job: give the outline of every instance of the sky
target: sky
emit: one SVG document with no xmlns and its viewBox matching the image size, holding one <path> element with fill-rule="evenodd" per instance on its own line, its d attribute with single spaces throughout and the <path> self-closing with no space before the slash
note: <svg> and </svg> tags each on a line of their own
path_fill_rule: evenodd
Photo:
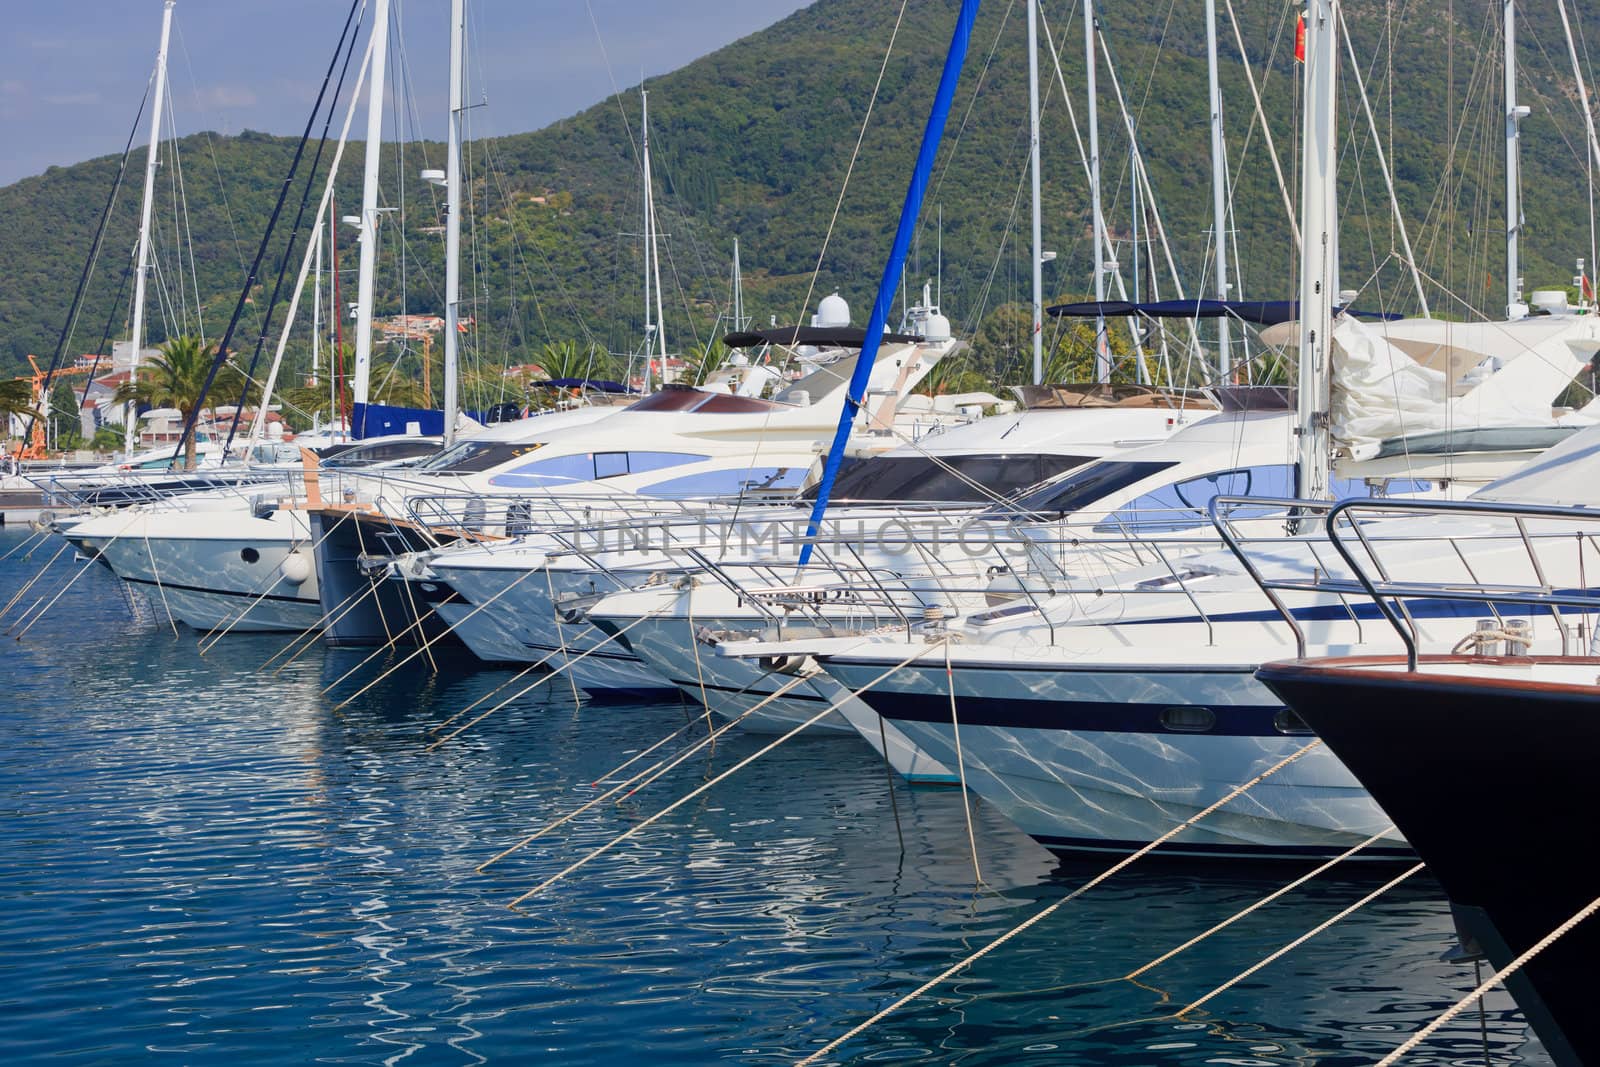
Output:
<svg viewBox="0 0 1600 1067">
<path fill-rule="evenodd" d="M 809 0 L 469 0 L 471 102 L 488 102 L 471 116 L 475 136 L 531 131 L 584 109 L 619 88 L 664 73 L 771 24 L 806 5 Z M 162 0 L 0 0 L 0 146 L 0 186 L 57 166 L 122 151 L 155 63 L 162 15 Z M 245 129 L 296 135 L 302 131 L 348 9 L 347 0 L 179 0 L 175 8 L 169 64 L 172 121 L 180 135 L 208 129 L 233 134 Z M 405 135 L 444 139 L 450 0 L 390 0 L 403 45 L 402 72 L 412 87 L 407 95 L 417 119 Z M 147 114 L 135 143 L 148 139 Z M 359 116 L 351 136 L 362 136 L 364 118 Z"/>
</svg>

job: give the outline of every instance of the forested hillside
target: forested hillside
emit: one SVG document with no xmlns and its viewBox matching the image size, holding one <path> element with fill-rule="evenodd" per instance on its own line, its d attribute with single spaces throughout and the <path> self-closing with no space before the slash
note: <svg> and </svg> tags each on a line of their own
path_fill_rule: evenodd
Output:
<svg viewBox="0 0 1600 1067">
<path fill-rule="evenodd" d="M 828 229 L 899 8 L 872 0 L 821 0 L 791 18 L 650 83 L 651 129 L 662 228 L 667 338 L 676 352 L 701 350 L 726 306 L 732 238 L 740 237 L 748 309 L 759 321 L 791 321 L 836 287 L 865 320 L 958 5 L 949 0 L 909 0 L 836 224 Z M 478 325 L 468 344 L 479 367 L 530 362 L 550 342 L 596 343 L 618 353 L 638 347 L 642 331 L 638 94 L 631 91 L 540 131 L 470 143 L 466 270 Z M 1504 288 L 1498 4 L 1404 5 L 1389 25 L 1375 7 L 1350 8 L 1354 44 L 1430 304 L 1449 315 L 1500 314 Z M 1026 38 L 1021 5 L 993 1 L 982 12 L 907 276 L 911 292 L 938 276 L 946 312 L 976 347 L 968 366 L 995 380 L 1021 380 L 1026 321 L 1012 306 L 1027 299 Z M 1210 194 L 1203 14 L 1199 0 L 1163 5 L 1107 5 L 1101 20 L 1116 74 L 1101 60 L 1098 97 L 1105 211 L 1125 278 L 1159 260 L 1161 295 L 1177 295 L 1160 247 L 1131 243 L 1148 237 L 1153 214 L 1135 221 L 1130 197 L 1128 124 L 1136 126 L 1168 244 L 1187 293 L 1209 290 Z M 185 137 L 163 160 L 157 208 L 159 278 L 152 288 L 152 337 L 179 329 L 198 289 L 208 336 L 224 326 L 294 149 L 293 140 L 252 133 Z M 0 362 L 52 352 L 119 158 L 109 155 L 0 188 Z M 1529 286 L 1566 285 L 1590 243 L 1580 117 L 1555 13 L 1527 11 L 1520 29 L 1526 85 L 1524 275 Z M 1086 124 L 1083 29 L 1066 4 L 1042 3 L 1080 133 L 1074 132 L 1049 53 L 1044 56 L 1045 246 L 1059 254 L 1045 270 L 1049 298 L 1081 296 L 1090 289 L 1089 198 L 1078 146 Z M 1224 9 L 1223 83 L 1235 214 L 1230 244 L 1246 299 L 1292 297 L 1295 258 L 1283 206 Z M 442 194 L 417 176 L 424 166 L 443 167 L 440 145 L 386 145 L 379 314 L 442 312 Z M 1410 312 L 1416 306 L 1349 63 L 1342 87 L 1342 281 L 1370 306 Z M 1291 192 L 1298 187 L 1293 7 L 1278 0 L 1234 0 L 1243 35 Z M 68 355 L 93 350 L 109 317 L 120 331 L 127 300 L 118 289 L 134 243 L 144 151 L 135 149 L 85 310 L 73 332 Z M 351 144 L 340 172 L 338 214 L 355 213 L 363 146 Z M 288 229 L 286 220 L 250 309 L 263 311 Z M 340 230 L 346 301 L 354 299 L 354 230 Z M 186 298 L 179 277 L 192 241 L 195 268 Z M 178 225 L 173 189 L 182 183 L 188 228 Z M 234 343 L 248 348 L 253 324 Z"/>
</svg>

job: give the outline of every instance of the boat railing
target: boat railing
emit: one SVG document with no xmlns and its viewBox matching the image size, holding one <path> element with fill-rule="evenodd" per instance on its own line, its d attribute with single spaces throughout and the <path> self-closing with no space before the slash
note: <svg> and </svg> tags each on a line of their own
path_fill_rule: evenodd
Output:
<svg viewBox="0 0 1600 1067">
<path fill-rule="evenodd" d="M 688 548 L 682 553 L 697 571 L 711 577 L 773 626 L 791 626 L 802 619 L 820 631 L 879 629 L 890 626 L 910 632 L 925 607 L 913 591 L 901 585 L 893 571 L 873 567 L 840 568 L 812 556 L 813 567 L 798 582 L 794 562 L 735 560 L 717 559 L 699 548 Z"/>
<path fill-rule="evenodd" d="M 1334 595 L 1356 619 L 1351 600 L 1370 601 L 1402 640 L 1410 669 L 1415 669 L 1421 637 L 1420 617 L 1431 617 L 1447 605 L 1482 604 L 1490 618 L 1479 623 L 1484 632 L 1466 637 L 1462 644 L 1504 640 L 1513 651 L 1529 639 L 1504 616 L 1508 607 L 1526 608 L 1548 614 L 1559 635 L 1562 655 L 1586 650 L 1585 635 L 1595 639 L 1593 616 L 1600 612 L 1600 593 L 1591 585 L 1587 570 L 1600 564 L 1600 514 L 1583 507 L 1502 502 L 1356 498 L 1341 501 L 1284 499 L 1276 501 L 1303 526 L 1291 543 L 1281 531 L 1249 532 L 1233 513 L 1242 505 L 1259 505 L 1260 499 L 1219 497 L 1211 503 L 1212 518 L 1225 544 L 1295 634 L 1298 656 L 1306 656 L 1305 628 L 1280 594 L 1293 592 Z M 1265 565 L 1266 550 L 1290 543 L 1309 553 L 1314 566 L 1278 574 Z M 1575 621 L 1563 611 L 1579 612 Z"/>
<path fill-rule="evenodd" d="M 152 504 L 192 493 L 229 490 L 245 493 L 280 486 L 293 487 L 300 472 L 286 469 L 229 469 L 223 468 L 188 471 L 146 470 L 53 473 L 33 479 L 50 507 L 78 510 Z"/>
<path fill-rule="evenodd" d="M 1219 549 L 1214 533 L 1208 529 L 1205 537 L 1144 546 L 1146 570 L 1128 577 L 1121 558 L 1073 573 L 1033 566 L 1041 555 L 1051 564 L 1056 548 L 1079 550 L 1079 564 L 1087 564 L 1103 548 L 1123 553 L 1132 541 L 1118 538 L 1086 541 L 1064 531 L 1012 530 L 1009 536 L 996 535 L 954 556 L 929 553 L 925 546 L 907 545 L 891 566 L 852 536 L 819 535 L 806 540 L 815 550 L 807 567 L 799 568 L 793 551 L 777 551 L 763 559 L 728 557 L 692 545 L 682 551 L 675 570 L 703 570 L 734 593 L 740 602 L 775 622 L 781 617 L 769 606 L 781 606 L 786 620 L 801 610 L 816 617 L 817 624 L 834 630 L 849 629 L 841 615 L 854 611 L 869 628 L 880 629 L 887 624 L 913 629 L 918 623 L 941 623 L 958 615 L 1007 617 L 1025 608 L 1048 629 L 1052 644 L 1058 635 L 1052 602 L 1068 596 L 1080 602 L 1182 596 L 1209 628 L 1212 622 L 1189 583 L 1197 574 L 1184 560 L 1199 552 Z"/>
<path fill-rule="evenodd" d="M 475 534 L 515 538 L 533 535 L 603 531 L 621 544 L 627 531 L 634 530 L 633 541 L 639 541 L 646 531 L 653 533 L 661 523 L 689 524 L 705 521 L 717 507 L 716 501 L 609 497 L 596 495 L 437 493 L 405 497 L 404 509 L 413 523 L 430 530 L 454 533 L 469 531 Z"/>
</svg>

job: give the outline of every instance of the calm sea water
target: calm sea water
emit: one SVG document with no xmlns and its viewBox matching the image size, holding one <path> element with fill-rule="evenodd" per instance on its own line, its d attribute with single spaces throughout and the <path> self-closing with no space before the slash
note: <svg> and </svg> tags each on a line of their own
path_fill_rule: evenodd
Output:
<svg viewBox="0 0 1600 1067">
<path fill-rule="evenodd" d="M 341 709 L 336 704 L 377 673 L 372 665 L 339 682 L 363 654 L 312 649 L 279 671 L 261 665 L 287 644 L 283 636 L 230 636 L 202 655 L 195 634 L 132 612 L 113 576 L 95 564 L 0 659 L 0 1046 L 9 1062 L 350 1063 L 792 1063 L 1099 873 L 1099 862 L 1063 867 L 980 803 L 972 811 L 984 888 L 976 888 L 960 793 L 892 786 L 866 747 L 848 740 L 797 739 L 512 911 L 507 902 L 762 746 L 737 737 L 621 803 L 600 804 L 481 874 L 474 868 L 503 848 L 597 795 L 592 782 L 685 722 L 682 704 L 579 705 L 558 678 L 437 751 L 425 753 L 427 731 L 511 677 L 461 663 L 404 669 Z M 1471 987 L 1472 968 L 1438 961 L 1450 942 L 1447 908 L 1425 876 L 1414 879 L 1178 1021 L 1169 1016 L 1380 885 L 1374 877 L 1321 878 L 1132 982 L 1122 977 L 1276 888 L 1289 873 L 1134 865 L 841 1049 L 835 1063 L 1350 1065 L 1375 1061 Z M 1496 1064 L 1547 1062 L 1506 995 L 1492 994 L 1484 1021 Z M 1484 1063 L 1479 1017 L 1471 1013 L 1405 1063 Z M 10 601 L 61 543 L 0 561 L 0 605 Z M 55 594 L 82 568 L 67 552 L 2 621 Z M 0 531 L 0 555 L 26 545 L 15 531 Z"/>
</svg>

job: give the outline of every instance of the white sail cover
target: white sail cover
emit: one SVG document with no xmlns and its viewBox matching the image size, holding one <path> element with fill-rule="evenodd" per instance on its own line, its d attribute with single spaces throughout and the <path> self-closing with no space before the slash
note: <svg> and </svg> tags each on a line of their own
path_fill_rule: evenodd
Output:
<svg viewBox="0 0 1600 1067">
<path fill-rule="evenodd" d="M 1429 432 L 1497 427 L 1541 427 L 1555 425 L 1551 403 L 1600 348 L 1600 331 L 1591 317 L 1547 316 L 1507 322 L 1454 323 L 1437 320 L 1406 320 L 1368 325 L 1346 316 L 1336 324 L 1330 429 L 1335 444 L 1357 460 L 1375 456 L 1385 441 Z M 1410 352 L 1446 370 L 1423 365 Z"/>
<path fill-rule="evenodd" d="M 1334 445 L 1359 461 L 1376 455 L 1384 439 L 1446 429 L 1450 421 L 1446 375 L 1422 366 L 1353 317 L 1345 316 L 1334 327 L 1334 362 L 1330 430 Z"/>
</svg>

